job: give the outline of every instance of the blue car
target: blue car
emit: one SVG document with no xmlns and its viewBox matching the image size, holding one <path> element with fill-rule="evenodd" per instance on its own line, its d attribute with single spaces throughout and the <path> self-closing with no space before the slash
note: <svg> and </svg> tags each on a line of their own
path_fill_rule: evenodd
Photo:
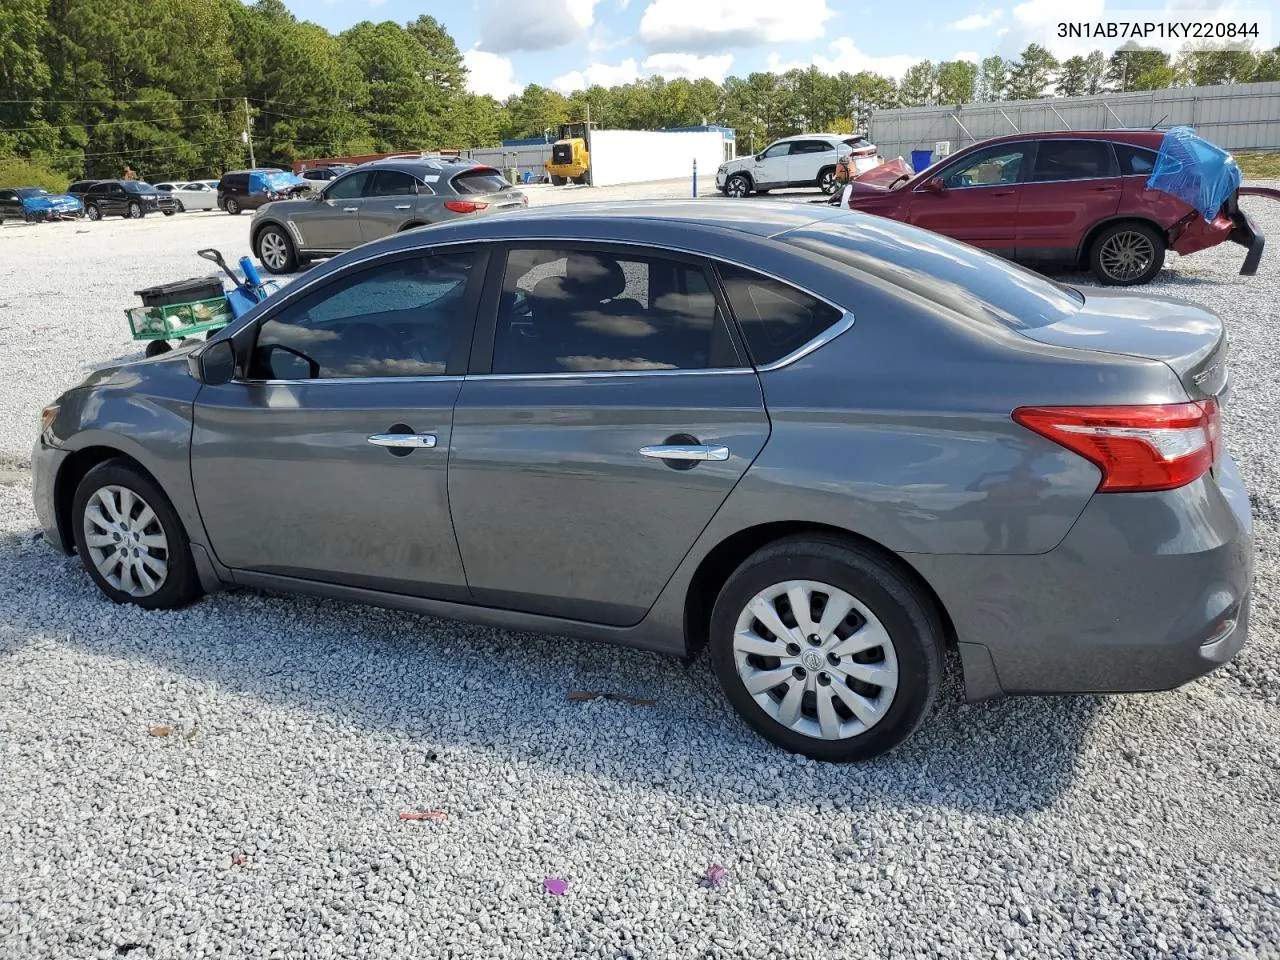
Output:
<svg viewBox="0 0 1280 960">
<path fill-rule="evenodd" d="M 9 219 L 21 219 L 32 222 L 83 216 L 84 208 L 80 200 L 70 194 L 52 194 L 39 187 L 0 188 L 0 222 Z"/>
</svg>

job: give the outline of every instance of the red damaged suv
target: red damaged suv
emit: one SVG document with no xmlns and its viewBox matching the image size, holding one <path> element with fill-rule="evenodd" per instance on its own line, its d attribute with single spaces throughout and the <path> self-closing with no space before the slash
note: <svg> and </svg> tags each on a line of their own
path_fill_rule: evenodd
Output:
<svg viewBox="0 0 1280 960">
<path fill-rule="evenodd" d="M 1160 271 L 1168 248 L 1184 256 L 1229 240 L 1247 247 L 1242 275 L 1256 272 L 1265 240 L 1238 205 L 1238 194 L 1258 194 L 1280 198 L 1280 190 L 1243 186 L 1227 197 L 1210 221 L 1184 200 L 1147 186 L 1166 132 L 1158 130 L 1109 130 L 1020 134 L 986 140 L 944 159 L 913 177 L 904 165 L 886 164 L 852 181 L 843 196 L 832 200 L 853 209 L 914 224 L 1033 266 L 1088 267 L 1104 285 L 1134 285 L 1148 282 Z"/>
</svg>

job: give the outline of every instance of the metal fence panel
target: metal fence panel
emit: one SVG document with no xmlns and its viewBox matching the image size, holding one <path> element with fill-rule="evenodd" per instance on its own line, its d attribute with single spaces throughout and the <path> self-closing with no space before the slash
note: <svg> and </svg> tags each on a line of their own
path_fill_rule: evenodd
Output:
<svg viewBox="0 0 1280 960">
<path fill-rule="evenodd" d="M 1036 133 L 1069 129 L 1106 129 L 1190 125 L 1207 139 L 1229 150 L 1280 150 L 1280 82 L 1178 88 L 1153 91 L 1101 94 L 1096 96 L 884 110 L 872 114 L 868 133 L 884 157 L 909 156 L 912 150 L 933 150 L 937 141 L 950 141 L 952 153 L 977 141 L 1018 132 Z"/>
</svg>

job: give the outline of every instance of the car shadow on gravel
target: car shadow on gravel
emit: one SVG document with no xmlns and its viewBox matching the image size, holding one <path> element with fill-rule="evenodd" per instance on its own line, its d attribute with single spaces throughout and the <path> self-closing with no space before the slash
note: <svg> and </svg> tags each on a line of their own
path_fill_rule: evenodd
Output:
<svg viewBox="0 0 1280 960">
<path fill-rule="evenodd" d="M 321 723 L 427 745 L 446 764 L 453 751 L 487 751 L 509 761 L 541 764 L 557 773 L 605 779 L 619 789 L 675 795 L 713 809 L 735 804 L 790 808 L 944 807 L 1000 815 L 1022 815 L 1048 807 L 1068 788 L 1103 700 L 1093 697 L 1011 699 L 976 705 L 964 704 L 954 655 L 937 706 L 914 737 L 889 755 L 855 766 L 816 763 L 781 752 L 751 732 L 725 703 L 704 655 L 692 663 L 601 644 L 498 630 L 337 602 L 236 591 L 211 596 L 183 611 L 164 613 L 112 605 L 100 596 L 74 557 L 63 558 L 31 531 L 0 542 L 0 608 L 0 655 L 14 656 L 30 639 L 69 645 L 91 658 L 127 659 L 195 680 L 207 714 L 197 720 L 205 736 L 218 736 L 219 718 L 259 713 L 306 715 Z M 612 692 L 657 700 L 652 707 L 605 700 L 571 702 L 570 691 Z M 25 595 L 19 604 L 5 597 L 20 586 Z M 155 704 L 161 712 L 184 704 Z"/>
</svg>

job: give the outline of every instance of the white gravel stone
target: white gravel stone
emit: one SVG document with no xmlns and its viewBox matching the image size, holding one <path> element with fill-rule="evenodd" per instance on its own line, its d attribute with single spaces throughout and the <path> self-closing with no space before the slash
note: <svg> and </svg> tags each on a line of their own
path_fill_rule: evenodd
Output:
<svg viewBox="0 0 1280 960">
<path fill-rule="evenodd" d="M 1252 199 L 1244 204 L 1274 241 L 1256 278 L 1235 275 L 1244 251 L 1231 245 L 1172 263 L 1147 292 L 1180 296 L 1218 309 L 1232 334 L 1234 392 L 1227 439 L 1248 480 L 1257 516 L 1257 588 L 1250 644 L 1229 667 L 1174 692 L 1122 698 L 1023 699 L 966 707 L 953 673 L 926 727 L 893 755 L 853 768 L 805 762 L 774 751 L 731 716 L 703 659 L 692 667 L 646 654 L 309 599 L 227 592 L 176 613 L 149 613 L 104 602 L 78 564 L 37 540 L 26 469 L 39 409 L 97 364 L 138 355 L 121 314 L 139 287 L 207 272 L 194 249 L 216 245 L 231 259 L 246 253 L 248 218 L 211 213 L 97 223 L 0 227 L 0 865 L 0 956 L 7 957 L 835 957 L 1280 957 L 1280 655 L 1277 568 L 1280 563 L 1280 261 L 1280 205 Z M 584 687 L 658 698 L 654 708 L 564 699 Z M 399 821 L 406 809 L 447 811 L 446 823 Z M 535 190 L 536 202 L 621 192 Z M 540 885 L 550 875 L 571 881 L 566 897 L 548 897 Z M 721 887 L 699 885 L 711 862 L 730 870 Z M 686 183 L 630 190 L 680 196 Z"/>
</svg>

